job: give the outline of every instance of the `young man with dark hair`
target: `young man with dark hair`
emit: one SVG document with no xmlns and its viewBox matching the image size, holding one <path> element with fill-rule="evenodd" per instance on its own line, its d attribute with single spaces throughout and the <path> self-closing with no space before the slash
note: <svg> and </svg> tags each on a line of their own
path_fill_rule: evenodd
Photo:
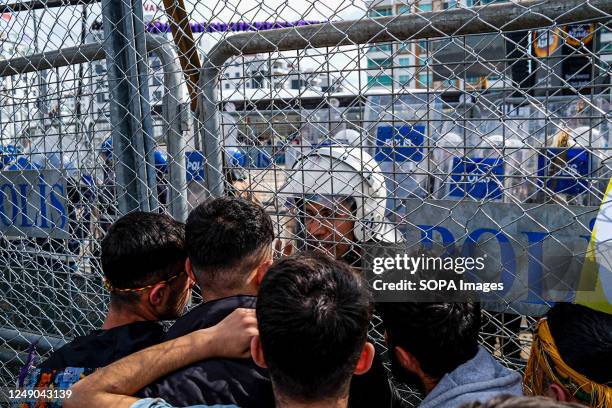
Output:
<svg viewBox="0 0 612 408">
<path fill-rule="evenodd" d="M 369 369 L 374 355 L 374 346 L 366 341 L 372 306 L 371 299 L 366 284 L 343 263 L 324 257 L 306 254 L 280 260 L 271 267 L 262 282 L 256 313 L 259 334 L 255 333 L 250 342 L 251 354 L 259 366 L 268 367 L 274 389 L 275 401 L 267 403 L 263 401 L 251 406 L 285 408 L 346 408 L 348 403 L 349 384 L 352 376 L 362 374 Z M 127 396 L 146 380 L 206 357 L 203 343 L 205 332 L 201 330 L 151 349 L 125 359 L 73 386 L 74 398 L 70 407 L 85 406 L 128 408 L 169 408 L 168 402 L 158 399 L 135 399 Z M 204 408 L 201 404 L 192 407 Z"/>
<path fill-rule="evenodd" d="M 278 195 L 285 200 L 287 208 L 295 217 L 286 227 L 297 248 L 311 250 L 343 261 L 356 269 L 362 268 L 362 257 L 365 245 L 380 243 L 380 245 L 403 243 L 403 238 L 397 227 L 386 218 L 385 209 L 388 196 L 383 175 L 375 160 L 365 152 L 346 145 L 329 144 L 321 146 L 300 157 L 293 166 L 293 171 Z M 354 377 L 351 386 L 349 404 L 351 408 L 389 407 L 396 403 L 381 356 L 382 347 L 375 357 L 371 370 L 366 375 Z M 371 331 L 371 339 L 380 338 L 379 334 Z"/>
<path fill-rule="evenodd" d="M 132 353 L 163 341 L 164 329 L 157 321 L 174 319 L 182 315 L 189 300 L 193 282 L 185 272 L 186 252 L 184 224 L 162 214 L 135 212 L 122 217 L 113 224 L 102 241 L 101 250 L 101 261 L 106 288 L 110 291 L 110 302 L 108 312 L 102 328 L 84 336 L 78 337 L 55 352 L 37 368 L 44 370 L 60 370 L 68 367 L 99 368 Z"/>
<path fill-rule="evenodd" d="M 205 302 L 241 293 L 245 295 L 256 295 L 260 280 L 272 261 L 272 244 L 274 233 L 272 221 L 261 206 L 253 202 L 235 198 L 219 198 L 205 203 L 195 208 L 188 217 L 186 228 L 186 237 L 189 256 L 187 263 L 188 272 L 198 281 Z"/>
<path fill-rule="evenodd" d="M 612 315 L 577 304 L 558 303 L 549 310 L 545 318 L 539 322 L 533 341 L 529 360 L 525 372 L 525 391 L 533 395 L 542 395 L 552 397 L 559 401 L 571 401 L 593 407 L 612 407 Z"/>
<path fill-rule="evenodd" d="M 275 395 L 277 408 L 302 407 L 348 407 L 349 382 L 354 374 L 363 374 L 370 368 L 374 355 L 374 346 L 367 341 L 367 333 L 373 307 L 366 283 L 344 263 L 318 254 L 305 254 L 281 260 L 271 267 L 261 285 L 257 309 L 259 336 L 254 337 L 251 346 L 252 357 L 258 365 L 269 368 Z"/>
<path fill-rule="evenodd" d="M 381 303 L 376 306 L 382 315 L 393 373 L 397 380 L 420 388 L 425 397 L 420 408 L 453 408 L 463 403 L 479 400 L 485 401 L 499 394 L 521 395 L 521 375 L 504 367 L 485 349 L 478 345 L 478 337 L 481 326 L 481 310 L 478 303 L 410 303 Z"/>
<path fill-rule="evenodd" d="M 274 237 L 272 220 L 258 204 L 238 198 L 216 198 L 201 204 L 190 213 L 186 225 L 186 236 L 189 259 L 186 264 L 187 271 L 197 282 L 201 289 L 204 302 L 176 321 L 167 333 L 166 340 L 174 339 L 194 331 L 212 326 L 237 308 L 255 308 L 258 288 L 265 272 L 272 263 L 272 244 Z M 159 397 L 176 406 L 185 406 L 197 404 L 234 404 L 244 408 L 273 406 L 274 402 L 270 380 L 266 370 L 259 367 L 250 359 L 212 359 L 197 363 L 176 372 L 144 389 L 141 394 L 150 397 Z"/>
</svg>

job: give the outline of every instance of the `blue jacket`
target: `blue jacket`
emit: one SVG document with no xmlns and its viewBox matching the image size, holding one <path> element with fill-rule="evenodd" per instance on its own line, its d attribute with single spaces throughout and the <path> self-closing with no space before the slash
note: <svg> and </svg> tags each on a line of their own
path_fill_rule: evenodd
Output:
<svg viewBox="0 0 612 408">
<path fill-rule="evenodd" d="M 141 399 L 136 402 L 129 407 L 131 408 L 177 408 L 172 406 L 162 399 L 156 398 L 147 398 L 145 399 Z M 185 408 L 239 408 L 234 405 L 216 405 L 212 406 L 204 405 L 193 405 Z"/>
<path fill-rule="evenodd" d="M 485 348 L 481 347 L 475 357 L 458 367 L 450 373 L 446 374 L 421 403 L 420 408 L 454 408 L 468 402 L 477 401 L 485 402 L 496 396 L 501 394 L 522 395 L 522 379 L 520 374 L 502 366 Z"/>
</svg>

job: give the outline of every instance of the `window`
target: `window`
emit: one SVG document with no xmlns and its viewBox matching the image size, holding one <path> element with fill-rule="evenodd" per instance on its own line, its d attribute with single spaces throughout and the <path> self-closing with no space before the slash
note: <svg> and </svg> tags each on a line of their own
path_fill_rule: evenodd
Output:
<svg viewBox="0 0 612 408">
<path fill-rule="evenodd" d="M 409 85 L 410 82 L 412 78 L 412 76 L 408 75 L 400 75 L 399 78 L 400 85 L 404 86 Z"/>
<path fill-rule="evenodd" d="M 405 14 L 409 14 L 411 10 L 409 5 L 403 5 L 398 7 L 397 12 L 400 15 Z"/>
<path fill-rule="evenodd" d="M 419 3 L 417 6 L 417 11 L 420 12 L 428 12 L 433 10 L 433 8 L 432 3 L 423 3 L 419 2 Z"/>
<path fill-rule="evenodd" d="M 600 50 L 600 53 L 604 54 L 608 54 L 612 53 L 612 43 L 610 42 L 602 43 L 604 42 L 602 42 Z"/>
<path fill-rule="evenodd" d="M 370 17 L 374 17 L 374 18 L 378 17 L 389 16 L 393 15 L 393 12 L 391 7 L 387 7 L 383 8 L 379 8 L 371 10 L 369 10 L 367 14 L 369 18 Z"/>
<path fill-rule="evenodd" d="M 383 44 L 381 45 L 376 45 L 370 46 L 367 52 L 377 52 L 392 53 L 393 49 L 392 45 L 390 44 Z"/>
<path fill-rule="evenodd" d="M 265 79 L 262 75 L 256 75 L 258 76 L 254 76 L 252 80 L 252 88 L 263 88 Z"/>
<path fill-rule="evenodd" d="M 455 0 L 447 0 L 446 2 L 445 0 L 443 7 L 445 10 L 448 9 L 456 8 L 457 6 L 457 1 Z"/>
<path fill-rule="evenodd" d="M 390 67 L 393 65 L 393 59 L 391 58 L 380 58 L 378 59 L 368 59 L 367 67 L 369 68 L 373 68 Z"/>
<path fill-rule="evenodd" d="M 427 65 L 432 63 L 432 58 L 427 58 L 423 56 L 419 56 L 417 59 L 417 65 L 420 66 L 427 66 Z"/>
<path fill-rule="evenodd" d="M 227 81 L 224 85 L 224 86 L 225 89 L 229 89 L 230 87 L 230 85 Z"/>
<path fill-rule="evenodd" d="M 410 58 L 399 58 L 399 66 L 404 67 L 410 66 Z"/>
<path fill-rule="evenodd" d="M 411 45 L 412 43 L 407 42 L 405 43 L 400 43 L 399 47 L 398 52 L 411 52 Z"/>
<path fill-rule="evenodd" d="M 380 76 L 371 77 L 373 76 L 368 76 L 368 85 L 369 87 L 382 86 L 390 86 L 393 82 L 392 78 L 388 75 L 378 75 Z"/>
<path fill-rule="evenodd" d="M 424 88 L 430 86 L 432 81 L 431 80 L 431 75 L 429 74 L 419 74 L 418 76 L 417 87 L 420 87 Z"/>
<path fill-rule="evenodd" d="M 235 72 L 234 76 L 236 77 L 234 78 L 239 78 L 240 77 L 240 73 L 239 72 Z"/>
</svg>

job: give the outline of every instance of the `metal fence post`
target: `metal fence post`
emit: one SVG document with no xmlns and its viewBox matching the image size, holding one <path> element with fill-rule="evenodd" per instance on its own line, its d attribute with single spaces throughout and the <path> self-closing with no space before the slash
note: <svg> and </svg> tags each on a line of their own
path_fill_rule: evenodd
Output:
<svg viewBox="0 0 612 408">
<path fill-rule="evenodd" d="M 157 54 L 161 61 L 164 71 L 164 86 L 165 90 L 162 103 L 163 131 L 166 138 L 167 150 L 169 157 L 169 177 L 170 181 L 169 202 L 169 212 L 177 220 L 185 221 L 188 215 L 187 196 L 187 187 L 185 163 L 185 153 L 186 145 L 182 130 L 182 120 L 181 87 L 182 73 L 180 65 L 176 63 L 177 57 L 173 46 L 169 43 L 152 35 L 147 35 L 147 49 Z"/>
<path fill-rule="evenodd" d="M 121 0 L 102 0 L 102 8 L 104 20 L 105 43 L 110 99 L 113 147 L 117 160 L 115 164 L 118 195 L 119 212 L 123 214 L 137 209 L 148 211 L 156 209 L 158 205 L 153 150 L 154 144 L 149 99 L 149 93 L 147 77 L 145 33 L 142 12 L 142 0 L 132 0 L 128 2 Z"/>
<path fill-rule="evenodd" d="M 204 168 L 205 174 L 205 186 L 211 197 L 221 197 L 224 192 L 224 178 L 222 149 L 221 145 L 223 141 L 219 124 L 219 116 L 217 104 L 218 99 L 217 95 L 218 77 L 220 70 L 219 66 L 214 65 L 209 58 L 205 58 L 204 67 L 201 72 L 200 77 L 200 95 L 198 103 L 198 110 L 202 125 L 200 131 L 201 142 L 205 159 Z"/>
</svg>

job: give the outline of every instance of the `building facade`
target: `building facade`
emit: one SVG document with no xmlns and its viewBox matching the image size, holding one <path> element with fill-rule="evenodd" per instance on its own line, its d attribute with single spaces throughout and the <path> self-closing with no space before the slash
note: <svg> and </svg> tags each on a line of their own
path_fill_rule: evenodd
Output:
<svg viewBox="0 0 612 408">
<path fill-rule="evenodd" d="M 467 89 L 471 88 L 482 87 L 485 82 L 486 78 L 471 73 L 459 75 L 452 73 L 442 73 L 437 70 L 442 64 L 440 48 L 448 49 L 444 44 L 444 40 L 434 41 L 421 40 L 370 45 L 365 47 L 366 56 L 362 64 L 365 75 L 364 81 L 368 88 L 381 87 L 400 90 L 404 88 L 414 89 L 447 88 Z M 367 17 L 373 18 L 405 15 L 415 13 L 433 12 L 462 7 L 470 7 L 492 3 L 501 0 L 367 0 Z M 494 78 L 488 86 L 499 86 L 505 83 Z"/>
</svg>

